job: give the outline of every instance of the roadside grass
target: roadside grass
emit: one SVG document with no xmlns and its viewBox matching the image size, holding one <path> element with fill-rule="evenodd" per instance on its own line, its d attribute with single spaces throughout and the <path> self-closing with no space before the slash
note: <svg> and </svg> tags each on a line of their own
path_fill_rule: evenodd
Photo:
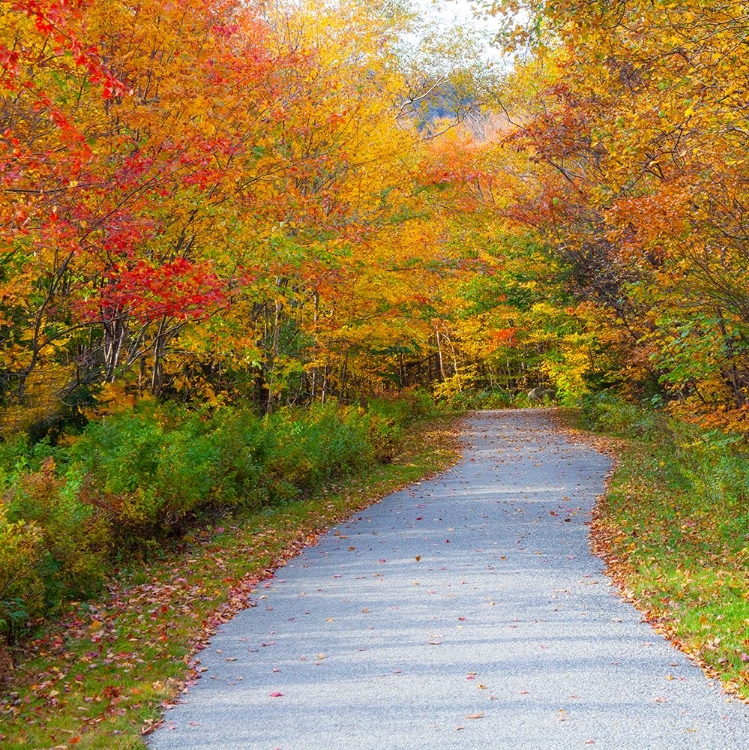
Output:
<svg viewBox="0 0 749 750">
<path fill-rule="evenodd" d="M 400 452 L 391 463 L 374 465 L 368 472 L 350 477 L 306 499 L 290 501 L 281 506 L 227 518 L 222 523 L 193 532 L 159 561 L 116 570 L 105 595 L 97 600 L 71 605 L 68 612 L 25 647 L 11 681 L 0 690 L 0 745 L 4 748 L 96 748 L 102 750 L 144 748 L 142 733 L 154 728 L 179 694 L 200 676 L 196 656 L 219 625 L 246 606 L 247 598 L 259 581 L 272 575 L 273 570 L 311 544 L 331 525 L 346 519 L 392 491 L 450 467 L 459 457 L 453 426 L 456 417 L 443 417 L 415 423 L 404 431 Z"/>
<path fill-rule="evenodd" d="M 652 624 L 689 655 L 710 675 L 719 678 L 727 691 L 749 702 L 749 492 L 749 459 L 745 442 L 733 436 L 704 430 L 647 411 L 631 412 L 623 418 L 621 408 L 615 418 L 594 425 L 615 438 L 616 465 L 607 494 L 598 504 L 591 531 L 594 551 L 606 561 L 609 574 Z"/>
</svg>

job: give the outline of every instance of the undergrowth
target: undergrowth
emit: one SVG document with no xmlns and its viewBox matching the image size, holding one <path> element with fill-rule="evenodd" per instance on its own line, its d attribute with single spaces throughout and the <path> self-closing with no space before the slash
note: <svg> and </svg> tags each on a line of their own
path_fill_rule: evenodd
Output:
<svg viewBox="0 0 749 750">
<path fill-rule="evenodd" d="M 375 399 L 366 408 L 328 404 L 302 409 L 285 409 L 265 418 L 240 407 L 192 410 L 173 404 L 140 403 L 136 408 L 91 423 L 67 446 L 20 439 L 0 445 L 0 637 L 12 642 L 70 601 L 84 600 L 100 590 L 112 568 L 133 557 L 149 559 L 201 524 L 242 512 L 280 506 L 313 494 L 331 482 L 394 458 L 404 428 L 414 420 L 436 412 L 429 395 L 417 392 L 396 400 Z"/>
<path fill-rule="evenodd" d="M 163 712 L 198 675 L 194 658 L 214 629 L 244 606 L 255 585 L 335 522 L 348 518 L 387 493 L 447 467 L 457 456 L 448 419 L 416 419 L 428 404 L 408 406 L 390 402 L 373 405 L 372 412 L 398 429 L 403 441 L 388 451 L 388 462 L 370 463 L 345 476 L 323 483 L 313 492 L 296 494 L 282 502 L 259 507 L 240 506 L 230 515 L 205 521 L 146 559 L 119 559 L 108 577 L 106 587 L 96 598 L 60 605 L 56 618 L 12 649 L 17 662 L 11 680 L 0 686 L 0 745 L 4 748 L 98 748 L 102 750 L 144 748 L 141 732 L 156 726 Z M 292 421 L 279 417 L 287 431 Z M 298 446 L 292 446 L 290 455 L 298 456 Z"/>
<path fill-rule="evenodd" d="M 742 436 L 698 427 L 668 417 L 664 413 L 627 404 L 614 398 L 589 399 L 582 413 L 583 423 L 590 428 L 626 439 L 608 494 L 599 506 L 593 537 L 616 579 L 655 625 L 662 629 L 709 672 L 721 678 L 729 689 L 749 699 L 749 446 Z"/>
<path fill-rule="evenodd" d="M 499 388 L 482 390 L 466 389 L 459 391 L 454 391 L 442 396 L 440 400 L 447 408 L 457 410 L 489 410 L 511 408 L 523 408 L 554 405 L 556 402 L 554 390 L 549 387 L 540 386 L 528 392 L 524 391 L 514 392 Z"/>
</svg>

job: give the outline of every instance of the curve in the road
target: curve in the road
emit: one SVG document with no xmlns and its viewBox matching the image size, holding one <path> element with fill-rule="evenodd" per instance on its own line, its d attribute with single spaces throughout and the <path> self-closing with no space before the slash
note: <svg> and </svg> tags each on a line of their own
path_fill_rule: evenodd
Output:
<svg viewBox="0 0 749 750">
<path fill-rule="evenodd" d="M 554 430 L 547 410 L 525 410 L 477 413 L 465 422 L 463 461 L 441 476 L 395 493 L 331 532 L 259 587 L 252 606 L 223 627 L 200 658 L 207 672 L 148 742 L 154 750 L 241 749 L 276 750 L 414 750 L 523 748 L 561 750 L 566 748 L 744 750 L 749 749 L 749 708 L 721 693 L 720 688 L 648 626 L 631 606 L 618 599 L 598 560 L 588 552 L 587 523 L 611 462 L 604 456 Z"/>
</svg>

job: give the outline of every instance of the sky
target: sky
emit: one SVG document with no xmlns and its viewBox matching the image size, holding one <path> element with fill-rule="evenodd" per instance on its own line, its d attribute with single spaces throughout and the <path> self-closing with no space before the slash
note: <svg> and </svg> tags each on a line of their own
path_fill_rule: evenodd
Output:
<svg viewBox="0 0 749 750">
<path fill-rule="evenodd" d="M 468 22 L 476 23 L 473 17 L 472 4 L 466 0 L 419 0 L 418 4 L 433 15 L 443 18 L 449 21 Z"/>
<path fill-rule="evenodd" d="M 496 32 L 499 25 L 498 19 L 490 17 L 478 18 L 473 13 L 475 6 L 468 0 L 414 0 L 415 5 L 423 9 L 424 13 L 443 22 L 447 25 L 462 25 L 475 28 L 487 36 L 486 59 L 498 62 L 501 57 L 500 51 L 496 48 L 490 46 L 489 41 Z"/>
</svg>

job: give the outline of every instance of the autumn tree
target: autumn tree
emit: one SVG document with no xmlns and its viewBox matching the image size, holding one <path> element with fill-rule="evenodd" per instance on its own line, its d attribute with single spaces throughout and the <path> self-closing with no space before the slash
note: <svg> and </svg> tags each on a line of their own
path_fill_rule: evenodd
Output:
<svg viewBox="0 0 749 750">
<path fill-rule="evenodd" d="M 581 318 L 588 330 L 620 352 L 607 379 L 637 393 L 664 399 L 681 411 L 697 410 L 734 426 L 743 425 L 748 385 L 746 290 L 745 193 L 745 113 L 738 94 L 743 84 L 744 62 L 740 52 L 746 25 L 746 11 L 740 3 L 624 4 L 527 2 L 484 4 L 502 17 L 500 37 L 509 48 L 520 52 L 511 84 L 498 93 L 499 103 L 514 124 L 506 146 L 522 151 L 533 165 L 533 178 L 520 180 L 510 217 L 537 234 L 571 268 L 570 288 L 588 313 Z M 509 157 L 498 157 L 497 171 Z"/>
<path fill-rule="evenodd" d="M 240 3 L 233 0 L 191 0 L 181 5 L 155 0 L 124 6 L 114 0 L 46 0 L 33 3 L 7 2 L 0 27 L 2 78 L 2 364 L 6 428 L 50 417 L 65 404 L 123 402 L 146 395 L 215 401 L 249 396 L 270 412 L 279 404 L 354 395 L 387 382 L 396 366 L 389 352 L 429 354 L 435 324 L 423 313 L 444 278 L 460 275 L 459 252 L 450 243 L 433 186 L 421 180 L 431 155 L 427 143 L 480 111 L 489 90 L 487 74 L 471 64 L 469 37 L 450 45 L 434 31 L 422 36 L 420 53 L 408 39 L 420 21 L 408 5 L 396 3 Z"/>
</svg>

